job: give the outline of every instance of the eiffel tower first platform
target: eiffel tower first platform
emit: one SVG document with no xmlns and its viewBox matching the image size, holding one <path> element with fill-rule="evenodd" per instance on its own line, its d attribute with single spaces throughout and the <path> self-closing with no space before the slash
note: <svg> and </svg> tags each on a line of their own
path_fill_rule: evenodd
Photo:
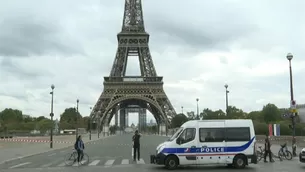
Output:
<svg viewBox="0 0 305 172">
<path fill-rule="evenodd" d="M 163 89 L 163 77 L 157 75 L 152 59 L 149 48 L 149 35 L 145 30 L 143 18 L 143 14 L 141 0 L 125 0 L 125 5 L 123 22 L 121 32 L 117 34 L 118 46 L 112 69 L 109 77 L 104 77 L 104 87 L 103 91 L 91 112 L 91 119 L 98 120 L 98 128 L 102 130 L 104 135 L 109 135 L 109 124 L 114 115 L 115 117 L 115 123 L 118 124 L 118 111 L 120 111 L 120 127 L 124 128 L 126 124 L 124 120 L 126 116 L 124 109 L 136 105 L 140 108 L 149 110 L 153 115 L 158 125 L 158 130 L 159 134 L 166 134 L 172 118 L 176 113 L 173 107 Z M 137 56 L 139 60 L 141 76 L 126 76 L 126 69 L 128 58 L 133 56 Z"/>
</svg>

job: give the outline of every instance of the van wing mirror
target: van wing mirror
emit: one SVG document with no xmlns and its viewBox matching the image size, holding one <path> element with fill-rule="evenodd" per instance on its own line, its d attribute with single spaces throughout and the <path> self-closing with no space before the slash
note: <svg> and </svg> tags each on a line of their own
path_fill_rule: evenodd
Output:
<svg viewBox="0 0 305 172">
<path fill-rule="evenodd" d="M 176 143 L 180 145 L 181 143 L 181 138 L 179 136 L 176 140 Z"/>
</svg>

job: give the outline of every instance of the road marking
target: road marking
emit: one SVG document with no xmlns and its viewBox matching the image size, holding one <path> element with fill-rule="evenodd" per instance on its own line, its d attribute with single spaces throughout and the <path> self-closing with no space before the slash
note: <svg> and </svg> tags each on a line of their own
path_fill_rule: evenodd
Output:
<svg viewBox="0 0 305 172">
<path fill-rule="evenodd" d="M 59 151 L 62 153 L 66 152 L 66 150 L 61 150 L 63 151 Z"/>
<path fill-rule="evenodd" d="M 107 166 L 111 166 L 114 162 L 116 160 L 109 160 L 103 165 Z"/>
<path fill-rule="evenodd" d="M 45 168 L 50 166 L 54 163 L 47 163 L 49 164 L 45 164 L 40 167 Z"/>
<path fill-rule="evenodd" d="M 60 164 L 59 163 L 58 167 L 62 167 L 66 165 L 66 163 L 64 162 Z"/>
<path fill-rule="evenodd" d="M 52 156 L 57 154 L 55 153 L 51 154 L 47 156 Z"/>
<path fill-rule="evenodd" d="M 121 163 L 122 164 L 129 164 L 129 160 L 127 159 L 123 159 Z"/>
<path fill-rule="evenodd" d="M 31 162 L 25 162 L 27 163 L 23 163 L 10 167 L 10 169 L 11 169 L 23 166 L 29 164 L 31 164 Z"/>
<path fill-rule="evenodd" d="M 88 165 L 89 166 L 95 166 L 101 161 L 99 160 L 95 160 Z"/>
<path fill-rule="evenodd" d="M 137 164 L 145 164 L 144 160 L 141 158 L 138 162 L 137 160 Z"/>
<path fill-rule="evenodd" d="M 76 162 L 72 165 L 74 166 L 79 166 L 86 163 L 86 160 L 82 160 L 80 163 Z"/>
</svg>

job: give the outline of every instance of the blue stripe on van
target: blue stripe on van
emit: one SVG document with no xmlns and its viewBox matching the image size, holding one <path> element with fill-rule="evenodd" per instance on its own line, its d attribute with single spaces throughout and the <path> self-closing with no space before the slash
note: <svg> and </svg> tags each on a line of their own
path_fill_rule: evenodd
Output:
<svg viewBox="0 0 305 172">
<path fill-rule="evenodd" d="M 252 139 L 245 144 L 241 146 L 237 146 L 223 147 L 214 147 L 200 148 L 202 147 L 190 148 L 185 147 L 181 148 L 165 148 L 160 152 L 163 153 L 169 154 L 174 153 L 188 153 L 186 154 L 195 153 L 209 153 L 226 152 L 228 153 L 233 152 L 241 152 L 249 148 L 249 147 L 253 142 L 255 138 L 255 135 Z"/>
</svg>

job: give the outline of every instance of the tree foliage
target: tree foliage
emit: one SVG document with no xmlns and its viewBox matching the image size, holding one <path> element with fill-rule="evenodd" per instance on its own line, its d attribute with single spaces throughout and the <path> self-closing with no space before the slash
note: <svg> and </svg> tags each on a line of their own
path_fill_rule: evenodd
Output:
<svg viewBox="0 0 305 172">
<path fill-rule="evenodd" d="M 171 122 L 171 127 L 174 128 L 180 127 L 181 125 L 187 121 L 188 121 L 188 119 L 185 115 L 181 113 L 182 114 L 178 114 L 174 117 L 173 118 Z"/>
<path fill-rule="evenodd" d="M 79 112 L 77 112 L 76 108 L 67 108 L 60 116 L 60 129 L 69 129 L 84 128 L 88 129 L 88 125 L 89 117 L 85 117 L 83 118 Z"/>
<path fill-rule="evenodd" d="M 284 109 L 279 109 L 276 105 L 269 103 L 263 107 L 261 111 L 254 111 L 247 113 L 240 109 L 234 106 L 228 106 L 228 114 L 221 110 L 212 110 L 207 108 L 203 110 L 200 114 L 200 118 L 204 120 L 213 119 L 252 119 L 254 124 L 256 134 L 262 134 L 264 135 L 268 133 L 268 124 L 280 124 L 280 129 L 281 135 L 291 135 L 292 131 L 289 126 L 291 123 L 291 118 L 283 118 L 283 114 L 288 112 Z M 195 120 L 197 116 L 189 112 L 188 117 L 182 114 L 179 114 L 172 119 L 172 123 L 171 125 L 173 128 L 180 127 L 185 121 L 190 120 Z M 305 135 L 305 124 L 297 123 L 296 128 L 296 135 Z M 182 115 L 186 117 L 186 118 L 181 118 Z M 298 119 L 297 117 L 297 121 L 299 121 Z"/>
<path fill-rule="evenodd" d="M 22 113 L 22 111 L 15 109 L 7 108 L 0 112 L 0 135 L 12 133 L 14 134 L 19 133 L 29 133 L 32 131 L 36 130 L 43 134 L 49 131 L 53 128 L 54 130 L 55 126 L 55 122 L 50 120 L 50 118 L 47 114 L 46 116 L 32 117 L 30 115 L 26 115 Z M 63 129 L 75 129 L 76 127 L 80 128 L 84 128 L 88 129 L 89 117 L 84 117 L 84 118 L 80 115 L 81 114 L 76 112 L 75 108 L 67 108 L 61 115 L 60 124 L 60 128 Z"/>
<path fill-rule="evenodd" d="M 207 108 L 200 112 L 200 119 L 252 119 L 255 127 L 256 134 L 264 134 L 268 133 L 268 124 L 280 124 L 281 135 L 291 135 L 292 131 L 289 126 L 291 123 L 291 119 L 282 117 L 284 113 L 288 111 L 284 109 L 280 109 L 273 104 L 269 103 L 264 106 L 260 111 L 254 111 L 247 113 L 240 109 L 234 106 L 229 106 L 227 115 L 222 109 L 214 110 Z M 38 130 L 43 133 L 49 131 L 54 125 L 50 119 L 49 114 L 36 117 L 32 117 L 29 115 L 23 114 L 21 110 L 8 108 L 0 112 L 0 133 L 6 133 L 29 132 L 34 130 Z M 59 125 L 60 129 L 67 129 L 84 128 L 89 129 L 89 125 L 90 117 L 84 117 L 74 108 L 67 108 L 60 116 L 60 121 Z M 182 125 L 186 121 L 195 119 L 197 116 L 193 113 L 188 113 L 187 116 L 183 114 L 179 114 L 172 118 L 171 128 L 176 128 Z M 298 121 L 296 128 L 296 135 L 305 135 L 305 126 L 297 117 L 296 121 Z M 146 132 L 153 133 L 157 133 L 157 126 L 151 126 L 146 128 Z M 113 133 L 119 127 L 115 126 L 111 126 L 110 129 Z M 96 124 L 91 124 L 91 128 L 96 128 Z"/>
</svg>

